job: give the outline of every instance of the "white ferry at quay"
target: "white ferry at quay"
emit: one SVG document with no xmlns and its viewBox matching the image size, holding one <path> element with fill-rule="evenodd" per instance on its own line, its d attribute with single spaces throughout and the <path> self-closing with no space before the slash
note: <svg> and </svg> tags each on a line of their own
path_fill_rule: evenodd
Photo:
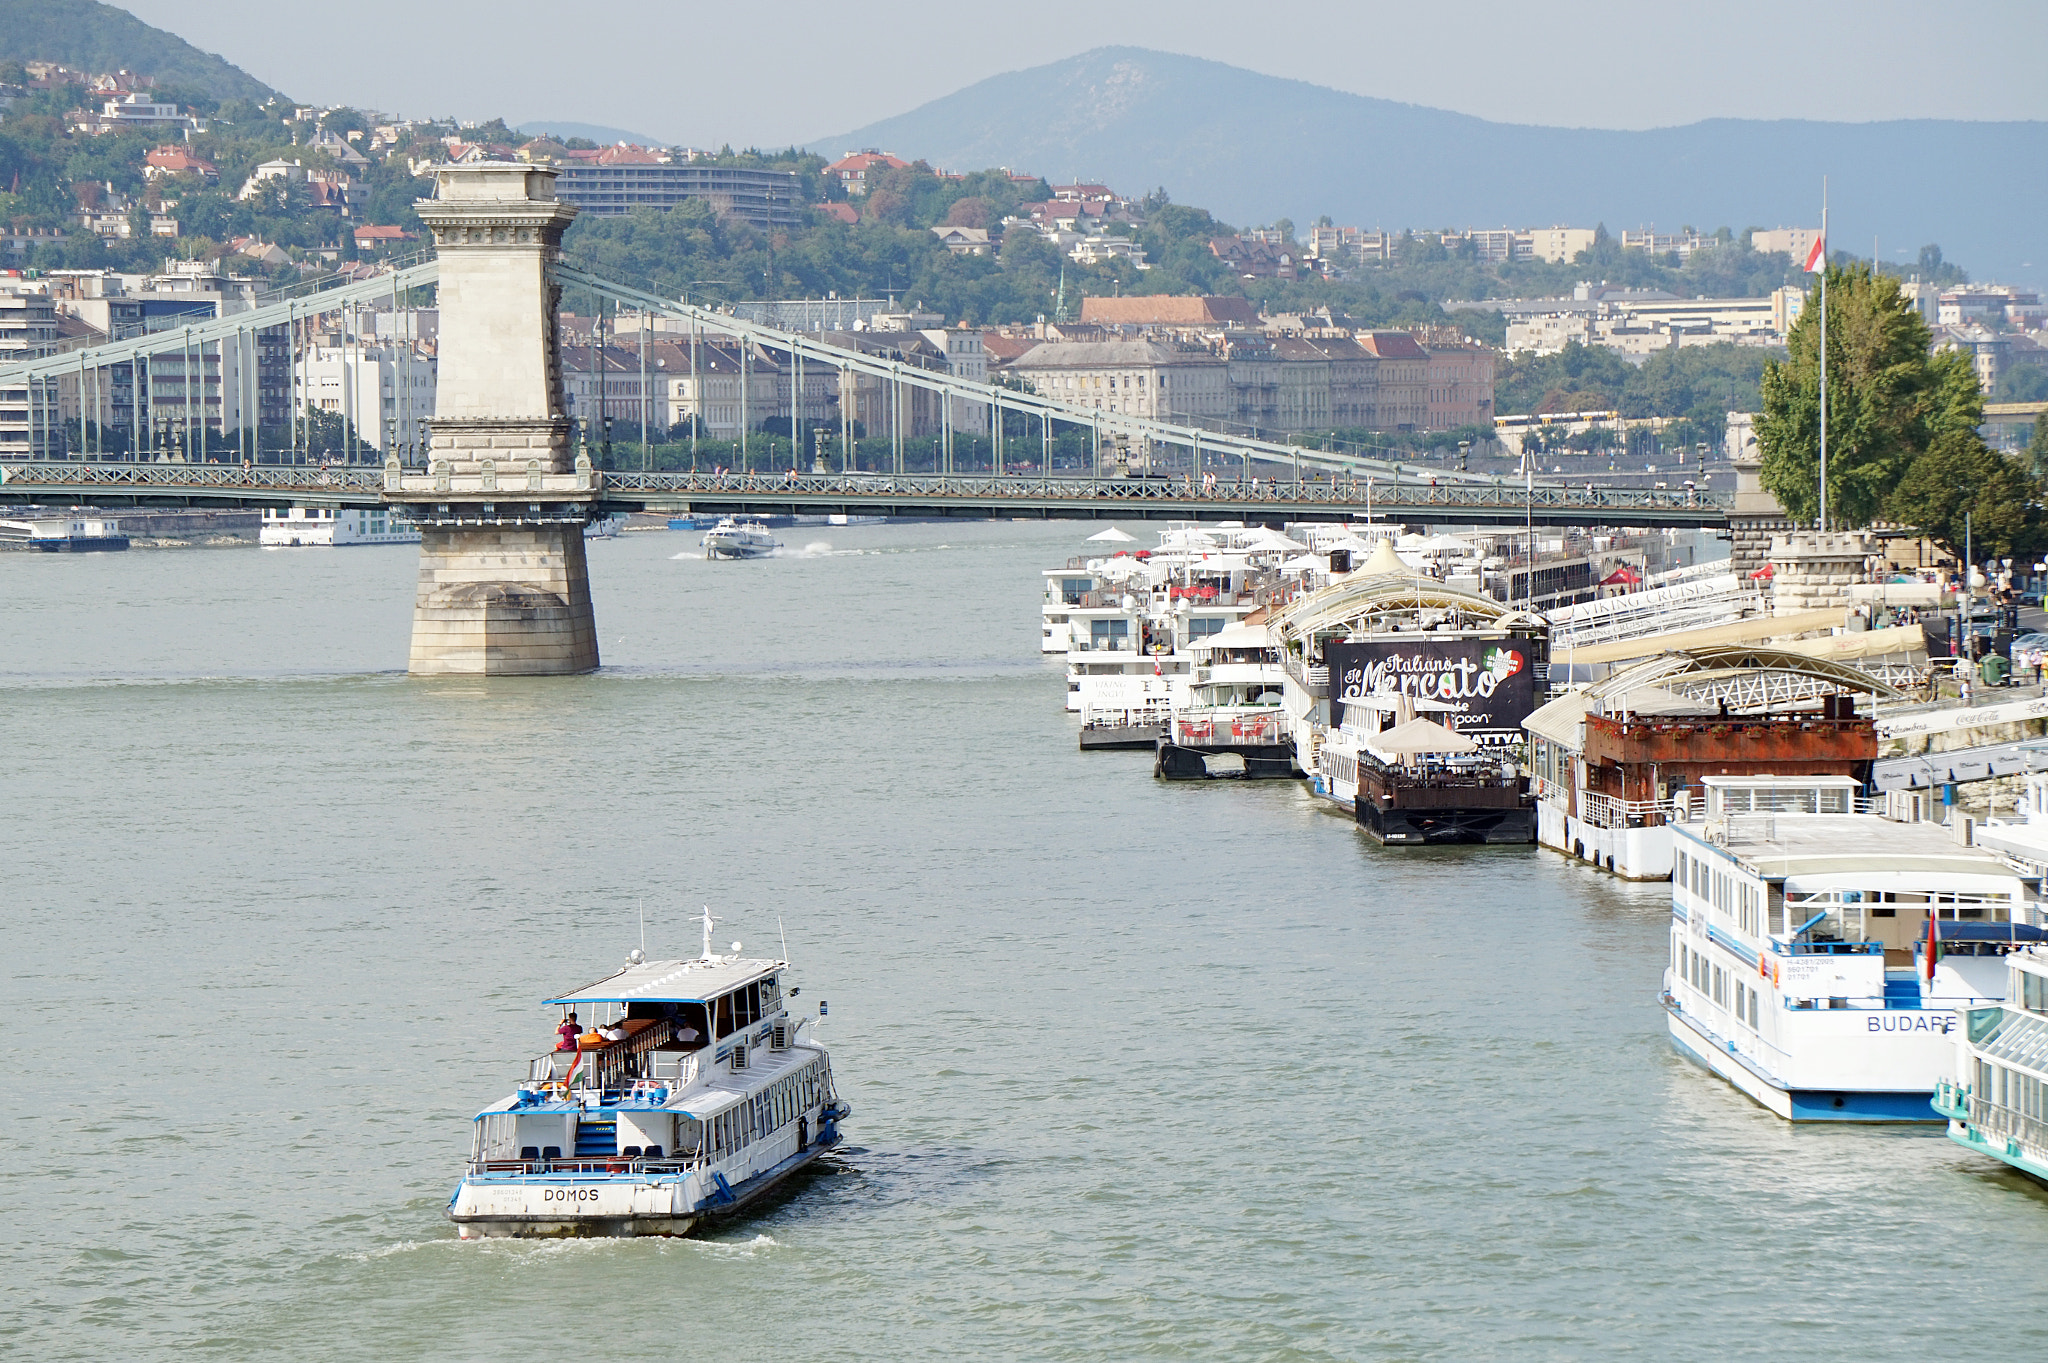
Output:
<svg viewBox="0 0 2048 1363">
<path fill-rule="evenodd" d="M 684 1235 L 703 1221 L 740 1211 L 843 1140 L 838 1125 L 852 1110 L 836 1093 L 825 1047 L 801 1035 L 811 1019 L 791 1016 L 783 983 L 787 962 L 711 953 L 708 914 L 703 955 L 695 960 L 646 961 L 637 950 L 618 974 L 547 1001 L 593 1029 L 535 1059 L 517 1092 L 477 1114 L 470 1161 L 446 1211 L 464 1239 L 490 1237 Z"/>
<path fill-rule="evenodd" d="M 1857 783 L 1848 777 L 1707 777 L 1705 817 L 1673 827 L 1672 925 L 1662 999 L 1675 1049 L 1772 1112 L 1792 1121 L 1931 1122 L 1940 1119 L 1932 1103 L 1938 1086 L 1955 1077 L 1959 1014 L 2003 1004 L 2008 985 L 2007 954 L 2036 935 L 2025 879 L 2005 861 L 1973 845 L 1969 820 L 1945 828 L 1916 820 L 1910 807 L 1898 818 L 1855 812 Z"/>
</svg>

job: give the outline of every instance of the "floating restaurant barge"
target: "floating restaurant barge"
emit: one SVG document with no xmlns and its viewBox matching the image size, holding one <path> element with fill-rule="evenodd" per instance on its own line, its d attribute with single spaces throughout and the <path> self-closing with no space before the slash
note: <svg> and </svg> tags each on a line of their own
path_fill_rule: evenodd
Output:
<svg viewBox="0 0 2048 1363">
<path fill-rule="evenodd" d="M 1622 671 L 1591 687 L 1556 698 L 1527 717 L 1539 842 L 1626 878 L 1656 881 L 1672 874 L 1674 829 L 1704 797 L 1707 777 L 1842 777 L 1866 783 L 1878 749 L 1874 718 L 1856 711 L 1857 694 L 1879 699 L 1902 699 L 1893 687 L 1850 665 L 1774 648 L 1724 647 L 1669 652 Z"/>
<path fill-rule="evenodd" d="M 1383 843 L 1533 842 L 1536 830 L 1525 779 L 1517 772 L 1523 729 L 1548 662 L 1547 624 L 1541 617 L 1412 571 L 1384 541 L 1356 571 L 1278 611 L 1272 628 L 1284 673 L 1283 704 L 1297 765 L 1310 776 L 1314 792 L 1351 813 L 1361 827 Z"/>
</svg>

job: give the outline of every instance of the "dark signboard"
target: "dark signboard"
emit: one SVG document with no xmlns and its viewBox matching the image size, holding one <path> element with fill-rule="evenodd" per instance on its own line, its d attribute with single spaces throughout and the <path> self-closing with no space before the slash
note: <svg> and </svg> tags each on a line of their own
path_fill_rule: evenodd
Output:
<svg viewBox="0 0 2048 1363">
<path fill-rule="evenodd" d="M 1447 726 L 1486 746 L 1518 744 L 1524 736 L 1521 724 L 1534 708 L 1535 690 L 1531 651 L 1527 640 L 1426 639 L 1420 638 L 1325 644 L 1333 727 L 1342 724 L 1346 700 L 1399 695 L 1452 705 L 1452 711 L 1419 708 L 1419 716 Z"/>
</svg>

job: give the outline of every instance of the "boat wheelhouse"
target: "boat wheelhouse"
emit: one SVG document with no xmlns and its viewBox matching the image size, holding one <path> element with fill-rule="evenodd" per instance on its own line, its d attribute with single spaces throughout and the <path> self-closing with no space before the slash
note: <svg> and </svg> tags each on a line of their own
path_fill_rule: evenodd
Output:
<svg viewBox="0 0 2048 1363">
<path fill-rule="evenodd" d="M 1794 1121 L 1913 1122 L 1937 1120 L 1929 1103 L 1939 1082 L 1954 1077 L 1957 1010 L 1993 1006 L 2003 1000 L 2007 985 L 2002 939 L 2027 928 L 2026 881 L 2000 859 L 1956 839 L 1967 832 L 1912 820 L 1914 801 L 1893 801 L 1902 818 L 1859 812 L 1858 782 L 1840 776 L 1799 777 L 1704 777 L 1705 803 L 1688 822 L 1674 825 L 1671 943 L 1661 997 L 1675 1049 L 1779 1116 Z"/>
<path fill-rule="evenodd" d="M 786 962 L 710 953 L 707 928 L 706 954 L 695 960 L 631 960 L 618 974 L 547 1001 L 588 1028 L 534 1059 L 515 1093 L 477 1114 L 469 1165 L 447 1208 L 462 1236 L 683 1235 L 703 1221 L 737 1212 L 841 1141 L 838 1125 L 852 1110 L 835 1092 L 829 1055 L 787 1006 L 797 989 L 784 989 Z"/>
<path fill-rule="evenodd" d="M 1932 1108 L 1948 1121 L 1947 1135 L 1965 1148 L 2001 1161 L 2041 1182 L 2048 1183 L 2048 932 L 2032 925 L 2014 933 L 1987 932 L 1993 949 L 2002 951 L 2009 976 L 2005 1003 L 1967 1010 L 1962 1015 L 1955 1077 L 1938 1084 Z"/>
<path fill-rule="evenodd" d="M 1871 708 L 1875 701 L 1905 699 L 1895 688 L 1851 665 L 1771 647 L 1729 646 L 1667 652 L 1633 665 L 1593 685 L 1555 698 L 1527 716 L 1537 841 L 1627 879 L 1658 880 L 1672 874 L 1673 830 L 1705 796 L 1701 781 L 1708 776 L 1846 777 L 1859 787 L 1868 779 L 1878 744 Z"/>
</svg>

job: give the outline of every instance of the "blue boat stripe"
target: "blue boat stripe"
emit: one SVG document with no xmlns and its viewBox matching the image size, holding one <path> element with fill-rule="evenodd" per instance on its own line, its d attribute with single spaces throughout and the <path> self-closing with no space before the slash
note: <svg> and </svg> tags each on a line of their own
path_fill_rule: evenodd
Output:
<svg viewBox="0 0 2048 1363">
<path fill-rule="evenodd" d="M 1708 937 L 1715 942 L 1753 967 L 1757 965 L 1759 958 L 1756 952 L 1736 941 L 1729 938 L 1716 928 L 1710 925 L 1707 930 Z"/>
</svg>

